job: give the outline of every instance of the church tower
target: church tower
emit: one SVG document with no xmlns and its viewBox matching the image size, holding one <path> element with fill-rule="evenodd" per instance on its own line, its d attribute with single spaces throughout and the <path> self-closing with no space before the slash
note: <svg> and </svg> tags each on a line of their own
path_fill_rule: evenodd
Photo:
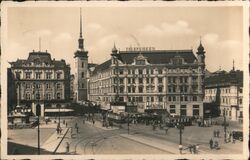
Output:
<svg viewBox="0 0 250 160">
<path fill-rule="evenodd" d="M 84 45 L 84 41 L 82 33 L 82 13 L 80 8 L 80 35 L 78 41 L 78 50 L 74 53 L 75 65 L 74 89 L 75 93 L 74 97 L 75 97 L 76 102 L 85 101 L 87 100 L 87 91 L 88 85 L 87 85 L 88 59 L 88 51 L 85 50 Z"/>
</svg>

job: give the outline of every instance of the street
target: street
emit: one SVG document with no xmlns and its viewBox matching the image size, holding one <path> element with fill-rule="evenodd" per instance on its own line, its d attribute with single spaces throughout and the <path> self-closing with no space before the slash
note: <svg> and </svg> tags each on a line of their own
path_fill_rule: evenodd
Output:
<svg viewBox="0 0 250 160">
<path fill-rule="evenodd" d="M 94 125 L 92 121 L 83 121 L 83 117 L 62 117 L 61 120 L 62 134 L 55 133 L 57 124 L 53 120 L 47 124 L 43 123 L 41 125 L 41 154 L 61 154 L 82 155 L 87 154 L 91 155 L 98 154 L 179 154 L 179 130 L 176 128 L 169 128 L 166 135 L 165 130 L 162 130 L 157 127 L 154 131 L 151 125 L 146 126 L 145 124 L 130 124 L 129 131 L 129 135 L 127 124 L 122 124 L 121 129 L 116 126 L 112 127 L 102 127 L 102 123 L 96 119 Z M 182 154 L 191 154 L 188 147 L 191 146 L 199 146 L 198 152 L 195 154 L 207 154 L 216 153 L 220 154 L 233 153 L 242 153 L 243 143 L 240 141 L 224 143 L 223 127 L 220 125 L 214 125 L 209 127 L 188 126 L 184 128 L 182 139 L 183 149 Z M 23 129 L 19 130 L 9 130 L 9 154 L 31 154 L 37 154 L 37 129 Z M 212 137 L 213 141 L 218 141 L 219 149 L 209 149 L 209 141 Z M 220 130 L 220 137 L 213 137 L 213 130 Z M 16 143 L 23 146 L 18 147 L 18 152 L 16 153 L 15 146 L 11 143 Z M 232 130 L 239 127 L 229 125 L 228 130 Z M 26 147 L 33 147 L 31 149 Z"/>
</svg>

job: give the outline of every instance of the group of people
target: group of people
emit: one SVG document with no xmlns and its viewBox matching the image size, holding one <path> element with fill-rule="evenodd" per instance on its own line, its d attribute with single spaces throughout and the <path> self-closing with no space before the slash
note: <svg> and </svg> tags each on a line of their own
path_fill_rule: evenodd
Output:
<svg viewBox="0 0 250 160">
<path fill-rule="evenodd" d="M 220 137 L 220 131 L 218 130 L 214 130 L 213 134 L 215 138 L 216 137 Z"/>
<path fill-rule="evenodd" d="M 219 149 L 219 144 L 217 140 L 213 140 L 212 137 L 209 142 L 210 146 L 210 149 Z"/>
<path fill-rule="evenodd" d="M 197 154 L 198 153 L 199 145 L 189 145 L 188 148 L 190 153 L 193 154 Z"/>
</svg>

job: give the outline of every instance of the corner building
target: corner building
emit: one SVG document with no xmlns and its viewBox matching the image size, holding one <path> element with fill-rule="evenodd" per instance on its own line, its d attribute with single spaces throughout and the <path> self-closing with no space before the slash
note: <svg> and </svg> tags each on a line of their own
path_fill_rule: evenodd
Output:
<svg viewBox="0 0 250 160">
<path fill-rule="evenodd" d="M 41 109 L 40 112 L 42 117 L 47 115 L 56 114 L 61 107 L 61 112 L 63 112 L 63 108 L 65 108 L 69 102 L 70 98 L 70 66 L 66 64 L 65 60 L 58 60 L 52 59 L 50 53 L 38 51 L 38 52 L 33 51 L 29 53 L 29 57 L 26 59 L 19 59 L 14 62 L 10 62 L 11 66 L 8 70 L 8 74 L 13 76 L 11 82 L 8 76 L 8 82 L 12 83 L 11 86 L 15 86 L 16 89 L 14 94 L 16 95 L 17 101 L 8 103 L 8 107 L 16 106 L 17 107 L 24 106 L 33 112 L 35 116 L 37 112 L 36 110 L 39 105 Z M 8 89 L 8 99 L 10 99 L 13 94 L 12 91 Z"/>
<path fill-rule="evenodd" d="M 90 73 L 89 84 L 89 99 L 92 101 L 96 101 L 104 108 L 109 108 L 110 102 L 126 102 L 128 106 L 131 105 L 137 106 L 137 111 L 142 112 L 146 109 L 167 109 L 168 112 L 172 114 L 182 115 L 191 116 L 203 116 L 204 79 L 205 69 L 205 53 L 204 48 L 200 42 L 197 53 L 197 58 L 194 54 L 192 50 L 154 50 L 136 49 L 138 50 L 129 49 L 125 51 L 118 51 L 115 46 L 112 50 L 111 58 L 103 63 L 95 67 L 94 71 Z"/>
<path fill-rule="evenodd" d="M 217 106 L 220 111 L 221 116 L 225 115 L 229 120 L 243 122 L 243 71 L 237 70 L 235 71 L 233 66 L 233 68 L 230 72 L 222 71 L 218 71 L 214 73 L 210 76 L 205 79 L 205 96 L 204 101 L 210 103 L 216 103 Z"/>
</svg>

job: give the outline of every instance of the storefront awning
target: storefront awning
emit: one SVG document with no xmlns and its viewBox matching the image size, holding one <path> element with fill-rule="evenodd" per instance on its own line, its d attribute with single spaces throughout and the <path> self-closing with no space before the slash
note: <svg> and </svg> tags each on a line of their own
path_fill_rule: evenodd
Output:
<svg viewBox="0 0 250 160">
<path fill-rule="evenodd" d="M 60 109 L 55 108 L 51 109 L 45 109 L 45 112 L 70 112 L 75 111 L 71 109 L 65 109 L 63 108 L 59 110 L 61 111 L 58 110 Z"/>
</svg>

